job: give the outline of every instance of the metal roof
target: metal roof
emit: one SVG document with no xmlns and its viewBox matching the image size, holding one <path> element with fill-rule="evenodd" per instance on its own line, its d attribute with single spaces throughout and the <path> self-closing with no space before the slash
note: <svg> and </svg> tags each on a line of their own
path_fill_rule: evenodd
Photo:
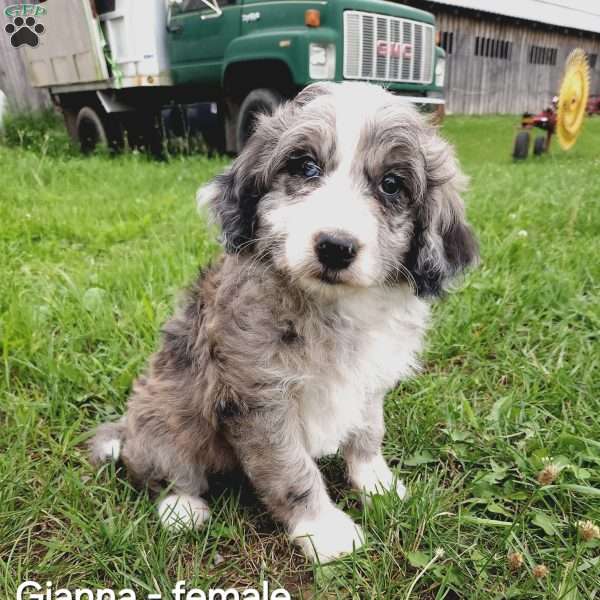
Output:
<svg viewBox="0 0 600 600">
<path fill-rule="evenodd" d="M 588 0 L 487 0 L 431 0 L 432 2 L 522 19 L 568 28 L 600 33 L 600 2 Z"/>
</svg>

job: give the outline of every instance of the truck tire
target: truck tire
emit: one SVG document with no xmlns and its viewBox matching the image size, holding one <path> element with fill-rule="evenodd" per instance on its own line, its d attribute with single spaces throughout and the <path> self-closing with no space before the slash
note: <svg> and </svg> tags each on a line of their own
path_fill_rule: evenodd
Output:
<svg viewBox="0 0 600 600">
<path fill-rule="evenodd" d="M 105 125 L 100 117 L 94 109 L 88 106 L 85 106 L 79 110 L 76 122 L 76 127 L 77 137 L 81 152 L 86 155 L 92 153 L 98 148 L 108 146 L 108 138 Z"/>
<path fill-rule="evenodd" d="M 220 123 L 216 128 L 206 129 L 200 130 L 207 149 L 209 156 L 225 154 L 226 149 L 224 125 Z"/>
<path fill-rule="evenodd" d="M 516 135 L 513 153 L 513 158 L 517 160 L 522 160 L 527 158 L 529 151 L 530 139 L 530 135 L 529 131 L 521 131 Z"/>
<path fill-rule="evenodd" d="M 534 142 L 534 155 L 536 156 L 540 156 L 545 153 L 546 149 L 546 137 L 544 136 L 537 136 Z"/>
<path fill-rule="evenodd" d="M 104 113 L 101 109 L 93 108 L 89 106 L 84 106 L 79 111 L 75 123 L 76 140 L 79 144 L 81 152 L 87 155 L 99 148 L 105 148 L 117 152 L 122 150 L 124 141 L 123 130 L 120 122 L 115 116 Z M 67 119 L 65 115 L 65 121 L 68 127 Z"/>
<path fill-rule="evenodd" d="M 256 123 L 257 116 L 262 113 L 265 114 L 272 114 L 282 101 L 282 97 L 276 90 L 267 88 L 258 88 L 250 92 L 241 104 L 238 117 L 236 133 L 236 138 L 237 152 L 241 151 L 252 134 Z"/>
<path fill-rule="evenodd" d="M 162 146 L 162 127 L 163 129 L 162 115 L 150 110 L 138 109 L 125 114 L 122 118 L 127 135 L 128 147 L 158 158 L 162 158 L 164 150 Z"/>
</svg>

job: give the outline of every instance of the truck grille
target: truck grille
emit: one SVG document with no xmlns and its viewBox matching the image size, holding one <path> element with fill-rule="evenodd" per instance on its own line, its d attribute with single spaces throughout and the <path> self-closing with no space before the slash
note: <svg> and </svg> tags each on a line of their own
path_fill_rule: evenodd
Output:
<svg viewBox="0 0 600 600">
<path fill-rule="evenodd" d="M 344 12 L 344 79 L 369 79 L 381 81 L 427 84 L 432 83 L 433 76 L 434 29 L 431 25 L 404 19 L 359 11 L 348 10 Z"/>
</svg>

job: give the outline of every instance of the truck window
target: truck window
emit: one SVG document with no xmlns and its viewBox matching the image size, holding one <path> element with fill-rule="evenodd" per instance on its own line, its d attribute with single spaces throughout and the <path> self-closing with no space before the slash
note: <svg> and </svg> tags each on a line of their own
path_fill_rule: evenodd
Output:
<svg viewBox="0 0 600 600">
<path fill-rule="evenodd" d="M 204 10 L 209 8 L 206 3 L 202 0 L 184 0 L 182 4 L 182 12 L 188 12 L 200 10 Z M 236 0 L 217 0 L 217 4 L 222 7 L 232 5 L 236 3 Z"/>
<path fill-rule="evenodd" d="M 95 5 L 97 14 L 102 14 L 115 11 L 115 0 L 95 0 Z"/>
</svg>

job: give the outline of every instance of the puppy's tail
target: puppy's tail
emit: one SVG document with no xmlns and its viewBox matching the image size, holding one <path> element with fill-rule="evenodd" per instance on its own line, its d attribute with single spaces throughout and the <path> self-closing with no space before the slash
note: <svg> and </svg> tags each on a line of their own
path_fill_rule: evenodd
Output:
<svg viewBox="0 0 600 600">
<path fill-rule="evenodd" d="M 95 467 L 111 461 L 117 462 L 119 459 L 125 435 L 125 417 L 121 417 L 120 421 L 105 423 L 97 427 L 92 438 L 88 441 L 88 448 L 90 460 Z"/>
</svg>

